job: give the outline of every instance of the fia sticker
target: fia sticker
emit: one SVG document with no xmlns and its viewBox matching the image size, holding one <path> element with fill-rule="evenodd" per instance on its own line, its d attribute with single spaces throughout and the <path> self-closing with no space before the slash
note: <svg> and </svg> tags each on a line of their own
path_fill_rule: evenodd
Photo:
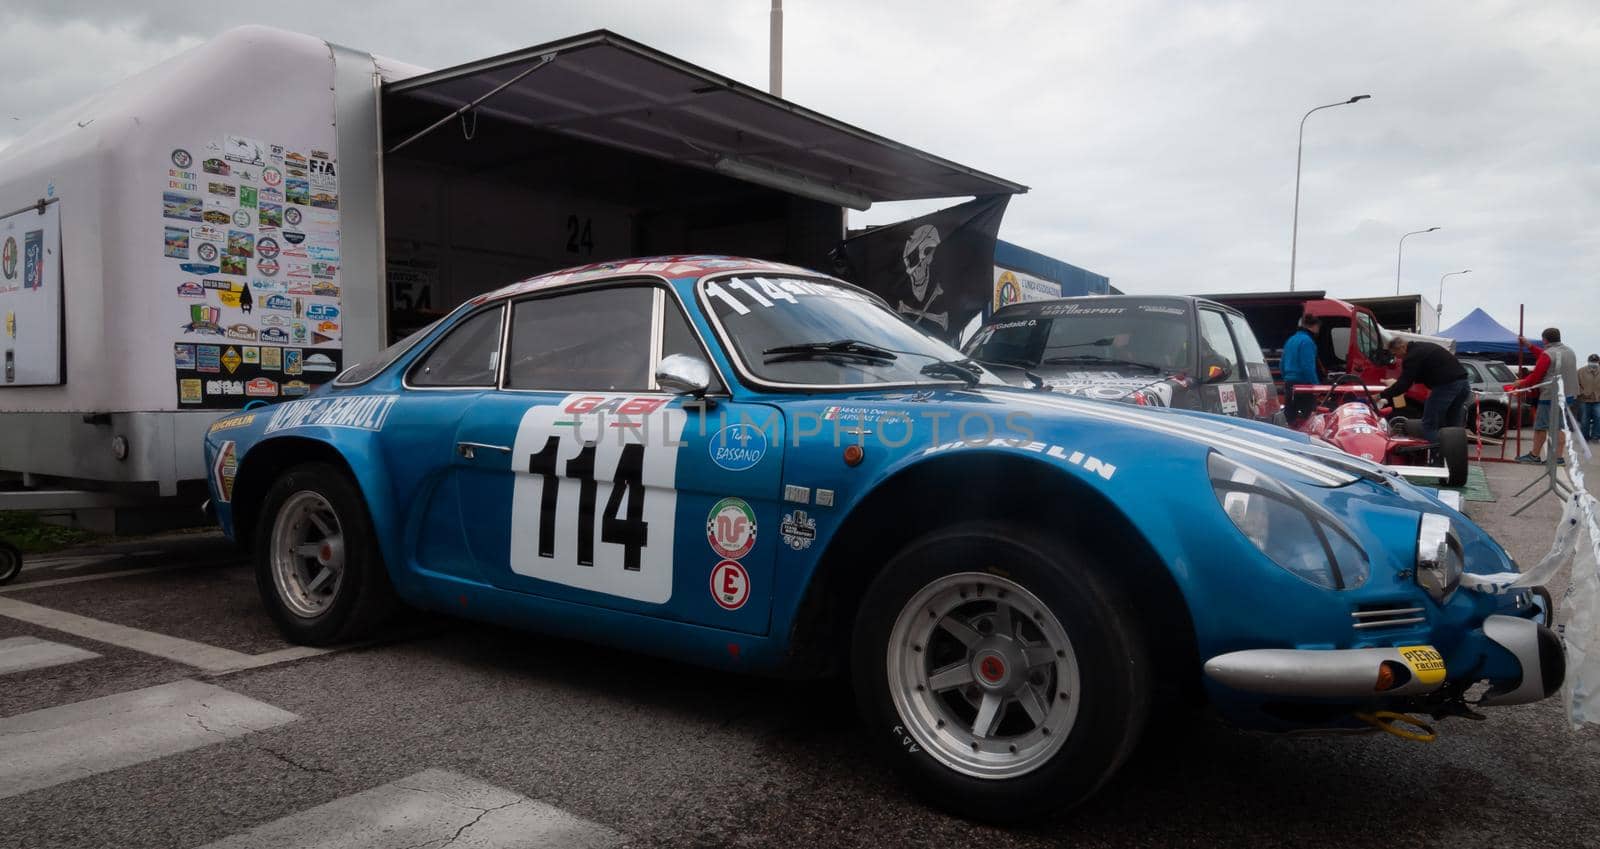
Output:
<svg viewBox="0 0 1600 849">
<path fill-rule="evenodd" d="M 707 522 L 707 537 L 711 547 L 718 556 L 726 560 L 738 560 L 750 551 L 756 542 L 757 532 L 756 516 L 747 502 L 737 497 L 729 497 L 721 500 L 712 507 Z"/>
<path fill-rule="evenodd" d="M 749 597 L 750 583 L 748 573 L 737 561 L 725 560 L 716 565 L 711 574 L 710 587 L 713 599 L 722 608 L 729 611 L 737 610 L 745 604 Z"/>
<path fill-rule="evenodd" d="M 735 472 L 745 471 L 757 465 L 762 459 L 767 449 L 767 437 L 760 427 L 751 423 L 739 423 L 725 426 L 708 441 L 708 451 L 713 462 L 722 469 Z"/>
<path fill-rule="evenodd" d="M 816 532 L 816 522 L 804 511 L 796 510 L 784 516 L 780 524 L 780 534 L 786 544 L 795 551 L 800 551 L 809 548 L 815 540 Z"/>
</svg>

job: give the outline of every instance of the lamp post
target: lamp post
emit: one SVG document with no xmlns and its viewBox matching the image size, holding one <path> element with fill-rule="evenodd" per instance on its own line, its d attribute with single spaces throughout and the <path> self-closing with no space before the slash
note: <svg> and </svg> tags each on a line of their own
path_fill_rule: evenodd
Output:
<svg viewBox="0 0 1600 849">
<path fill-rule="evenodd" d="M 1435 226 L 1422 230 L 1410 232 L 1402 236 L 1399 242 L 1399 247 L 1397 255 L 1396 290 L 1396 295 L 1400 295 L 1401 267 L 1401 262 L 1403 258 L 1403 247 L 1405 239 L 1415 235 L 1437 231 L 1440 227 Z"/>
<path fill-rule="evenodd" d="M 1359 95 L 1340 102 L 1316 107 L 1308 111 L 1302 118 L 1299 129 L 1299 139 L 1297 145 L 1297 158 L 1292 233 L 1290 291 L 1295 291 L 1295 282 L 1297 251 L 1298 219 L 1298 209 L 1300 196 L 1301 168 L 1303 156 L 1303 140 L 1305 123 L 1312 113 L 1325 109 L 1343 105 L 1353 104 L 1366 99 L 1370 99 L 1370 95 Z"/>
<path fill-rule="evenodd" d="M 1459 271 L 1447 273 L 1441 276 L 1439 286 L 1439 301 L 1436 307 L 1436 317 L 1442 319 L 1443 296 L 1445 279 L 1450 276 L 1463 275 L 1471 273 L 1472 269 L 1468 269 Z"/>
</svg>

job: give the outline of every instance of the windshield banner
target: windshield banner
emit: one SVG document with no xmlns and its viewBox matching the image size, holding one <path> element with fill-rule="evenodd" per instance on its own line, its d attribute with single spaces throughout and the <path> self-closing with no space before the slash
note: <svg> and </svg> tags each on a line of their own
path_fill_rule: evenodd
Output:
<svg viewBox="0 0 1600 849">
<path fill-rule="evenodd" d="M 881 296 L 906 319 L 954 346 L 967 323 L 985 309 L 993 299 L 994 250 L 998 229 L 1010 195 L 984 197 L 896 224 L 874 228 L 845 240 L 832 254 L 839 275 Z"/>
</svg>

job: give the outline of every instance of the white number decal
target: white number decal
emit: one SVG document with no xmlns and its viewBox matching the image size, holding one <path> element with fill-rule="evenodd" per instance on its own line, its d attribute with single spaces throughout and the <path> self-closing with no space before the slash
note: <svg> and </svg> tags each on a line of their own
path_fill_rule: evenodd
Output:
<svg viewBox="0 0 1600 849">
<path fill-rule="evenodd" d="M 657 396 L 571 395 L 558 404 L 531 407 L 521 420 L 512 452 L 513 482 L 510 568 L 517 574 L 616 596 L 658 604 L 670 600 L 676 497 L 675 480 L 678 443 L 687 419 L 683 410 L 666 407 L 668 399 Z"/>
</svg>

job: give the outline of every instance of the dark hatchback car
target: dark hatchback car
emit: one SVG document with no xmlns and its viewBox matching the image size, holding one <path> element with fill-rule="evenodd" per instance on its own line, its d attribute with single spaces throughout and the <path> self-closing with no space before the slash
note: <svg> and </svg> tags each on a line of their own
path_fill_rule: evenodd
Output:
<svg viewBox="0 0 1600 849">
<path fill-rule="evenodd" d="M 1009 383 L 1098 399 L 1197 410 L 1282 423 L 1281 404 L 1267 361 L 1248 322 L 1238 311 L 1206 299 L 1184 296 L 1095 296 L 1034 301 L 1002 307 L 979 329 L 964 351 Z"/>
</svg>

